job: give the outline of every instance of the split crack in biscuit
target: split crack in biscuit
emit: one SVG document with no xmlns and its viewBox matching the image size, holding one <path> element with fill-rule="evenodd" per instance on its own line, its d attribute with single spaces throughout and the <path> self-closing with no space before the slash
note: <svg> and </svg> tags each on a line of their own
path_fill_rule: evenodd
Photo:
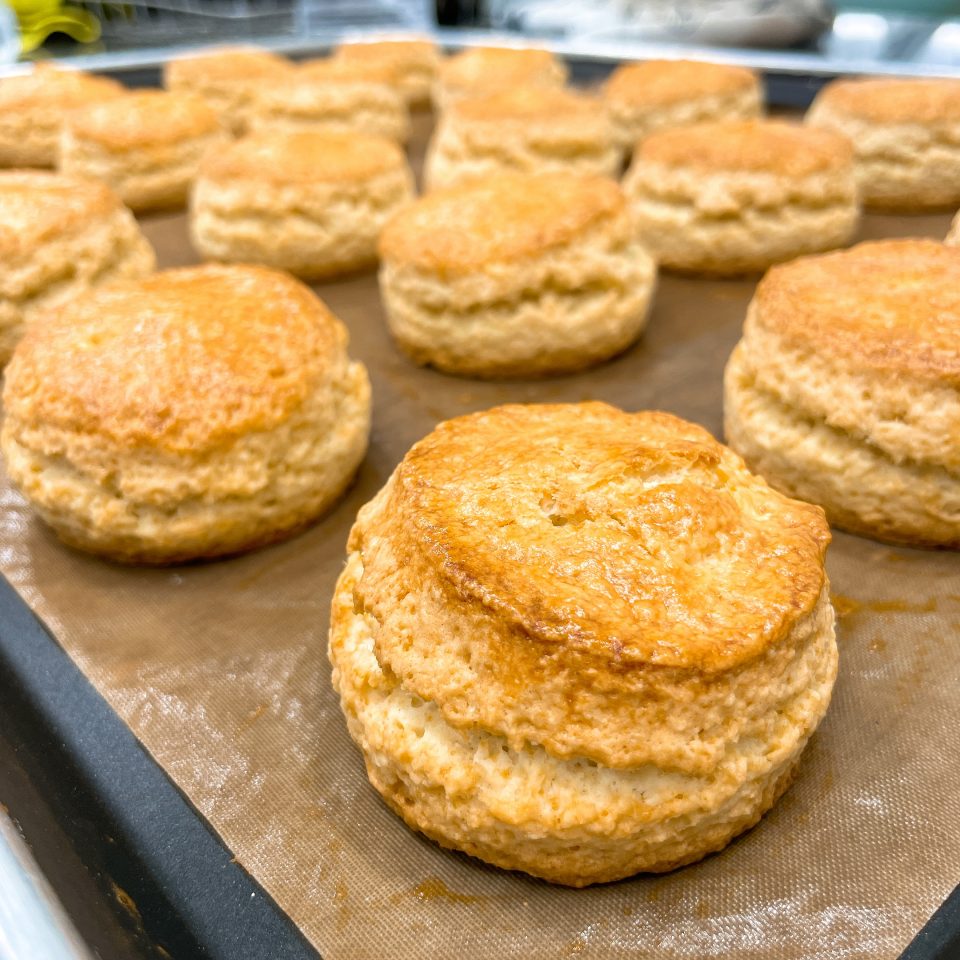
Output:
<svg viewBox="0 0 960 960">
<path fill-rule="evenodd" d="M 603 88 L 603 98 L 609 108 L 619 144 L 627 151 L 646 136 L 658 129 L 726 119 L 746 119 L 760 116 L 763 107 L 761 83 L 755 72 L 745 68 L 699 61 L 677 60 L 653 60 L 640 63 L 624 64 L 613 71 Z"/>
<path fill-rule="evenodd" d="M 213 48 L 169 61 L 164 65 L 163 74 L 164 87 L 171 91 L 193 92 L 205 99 L 227 129 L 235 135 L 240 135 L 247 130 L 248 115 L 257 91 L 263 84 L 293 73 L 294 65 L 284 57 L 261 48 L 240 46 Z"/>
<path fill-rule="evenodd" d="M 70 70 L 63 70 L 40 64 L 28 74 L 0 79 L 0 167 L 52 168 L 56 167 L 62 124 L 71 110 L 94 103 L 123 96 L 125 92 L 121 84 L 106 77 Z"/>
<path fill-rule="evenodd" d="M 445 422 L 411 449 L 381 492 L 361 510 L 349 538 L 349 560 L 335 591 L 329 645 L 333 677 L 352 737 L 362 749 L 370 782 L 409 825 L 441 843 L 505 868 L 520 869 L 554 882 L 577 886 L 678 867 L 720 849 L 761 817 L 790 782 L 805 744 L 827 709 L 837 668 L 837 650 L 823 557 L 830 537 L 821 509 L 780 496 L 703 429 L 663 413 L 626 414 L 603 403 L 503 407 Z"/>
<path fill-rule="evenodd" d="M 204 160 L 191 197 L 190 233 L 196 250 L 206 259 L 230 262 L 251 262 L 281 268 L 305 278 L 316 279 L 354 271 L 377 263 L 376 240 L 386 220 L 413 196 L 413 177 L 403 152 L 394 141 L 357 134 L 334 134 L 316 130 L 284 133 L 268 129 L 244 138 Z"/>
<path fill-rule="evenodd" d="M 424 169 L 424 180 L 427 190 L 448 186 L 482 175 L 510 170 L 529 173 L 565 170 L 572 173 L 616 177 L 621 167 L 622 157 L 606 107 L 601 100 L 568 91 L 534 86 L 522 86 L 487 96 L 465 99 L 451 105 L 440 120 L 428 148 Z"/>
<path fill-rule="evenodd" d="M 960 80 L 940 78 L 878 78 L 834 81 L 826 86 L 816 98 L 807 115 L 807 124 L 846 135 L 853 143 L 856 154 L 856 171 L 864 205 L 870 209 L 908 212 L 955 207 L 960 201 Z"/>
<path fill-rule="evenodd" d="M 318 517 L 345 490 L 365 452 L 370 423 L 370 386 L 364 366 L 348 360 L 346 329 L 309 289 L 285 274 L 261 268 L 216 266 L 171 270 L 74 300 L 29 329 L 7 370 L 3 401 L 6 415 L 0 440 L 9 475 L 41 516 L 67 544 L 123 562 L 172 563 L 245 551 L 287 536 Z"/>
<path fill-rule="evenodd" d="M 385 226 L 379 244 L 382 261 L 380 284 L 389 327 L 398 344 L 414 360 L 457 375 L 485 377 L 546 375 L 582 369 L 624 351 L 642 332 L 655 285 L 656 265 L 638 241 L 631 211 L 617 184 L 604 178 L 557 173 L 540 175 L 500 174 L 429 194 L 404 208 Z"/>
<path fill-rule="evenodd" d="M 396 90 L 370 70 L 364 70 L 347 63 L 327 59 L 304 63 L 295 73 L 281 80 L 265 83 L 256 94 L 249 112 L 248 126 L 252 133 L 274 128 L 283 131 L 316 130 L 338 133 L 355 132 L 388 138 L 404 144 L 410 136 L 410 124 L 407 106 Z"/>
<path fill-rule="evenodd" d="M 749 309 L 741 342 L 730 357 L 725 376 L 725 429 L 729 444 L 773 485 L 791 495 L 823 506 L 833 525 L 874 538 L 913 545 L 960 548 L 960 251 L 929 240 L 891 240 L 861 244 L 847 251 L 802 259 L 772 269 L 761 281 Z"/>
<path fill-rule="evenodd" d="M 68 303 L 91 288 L 146 275 L 156 267 L 154 253 L 131 213 L 105 185 L 95 180 L 43 171 L 0 171 L 0 368 L 8 361 L 27 324 L 42 322 L 45 311 L 62 303 Z"/>
<path fill-rule="evenodd" d="M 746 120 L 698 124 L 653 133 L 639 144 L 622 186 L 633 203 L 643 241 L 664 267 L 686 272 L 727 275 L 755 272 L 792 257 L 845 245 L 852 239 L 858 223 L 859 209 L 851 146 L 844 136 L 780 122 Z"/>
<path fill-rule="evenodd" d="M 202 98 L 194 94 L 145 90 L 130 93 L 123 97 L 74 110 L 66 119 L 60 145 L 59 167 L 62 172 L 92 177 L 108 184 L 132 210 L 141 211 L 185 206 L 191 185 L 204 155 L 213 147 L 225 144 L 229 139 L 217 116 Z"/>
<path fill-rule="evenodd" d="M 441 112 L 454 102 L 462 98 L 484 96 L 522 86 L 563 87 L 569 74 L 566 65 L 548 50 L 539 48 L 471 47 L 447 58 L 440 66 L 433 92 L 434 107 Z"/>
<path fill-rule="evenodd" d="M 370 71 L 376 76 L 385 75 L 394 89 L 401 95 L 408 106 L 414 108 L 422 108 L 430 105 L 431 91 L 436 80 L 441 58 L 436 44 L 429 40 L 413 37 L 384 37 L 379 39 L 356 42 L 349 42 L 339 45 L 334 52 L 334 60 L 352 65 L 359 71 Z"/>
</svg>

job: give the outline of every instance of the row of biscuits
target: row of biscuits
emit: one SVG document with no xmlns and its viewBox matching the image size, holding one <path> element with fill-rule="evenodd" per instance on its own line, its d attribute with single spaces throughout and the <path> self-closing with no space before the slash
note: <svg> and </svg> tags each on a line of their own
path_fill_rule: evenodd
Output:
<svg viewBox="0 0 960 960">
<path fill-rule="evenodd" d="M 790 783 L 805 744 L 827 709 L 838 664 L 824 558 L 829 536 L 821 509 L 783 497 L 702 429 L 665 414 L 626 414 L 601 404 L 503 407 L 442 424 L 409 452 L 379 495 L 358 516 L 332 610 L 330 654 L 346 718 L 376 788 L 411 827 L 493 863 L 575 886 L 682 865 L 719 848 L 758 820 Z M 367 447 L 370 387 L 363 366 L 348 359 L 345 328 L 307 288 L 276 270 L 236 265 L 169 271 L 74 298 L 29 327 L 6 374 L 2 444 L 9 474 L 66 542 L 119 560 L 157 563 L 236 552 L 288 535 L 323 512 L 350 480 Z M 960 514 L 952 493 L 955 379 L 958 251 L 930 242 L 904 240 L 798 260 L 770 272 L 760 287 L 727 374 L 727 437 L 774 486 L 824 503 L 837 523 L 891 539 L 956 545 Z M 652 289 L 654 263 L 636 239 L 623 195 L 611 180 L 568 173 L 495 175 L 433 194 L 397 212 L 380 237 L 384 298 L 394 330 L 410 351 L 497 363 L 519 351 L 555 370 L 635 336 Z"/>
</svg>

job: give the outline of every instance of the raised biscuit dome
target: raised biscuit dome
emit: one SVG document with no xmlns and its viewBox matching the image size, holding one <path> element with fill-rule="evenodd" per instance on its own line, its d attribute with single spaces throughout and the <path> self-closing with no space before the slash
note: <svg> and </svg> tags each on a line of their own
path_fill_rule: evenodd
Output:
<svg viewBox="0 0 960 960">
<path fill-rule="evenodd" d="M 846 251 L 802 259 L 771 269 L 758 286 L 746 320 L 743 338 L 728 364 L 725 407 L 727 433 L 735 449 L 782 490 L 823 505 L 833 523 L 856 532 L 899 542 L 952 546 L 960 542 L 960 250 L 930 240 L 910 239 L 862 243 Z"/>
<path fill-rule="evenodd" d="M 472 47 L 450 57 L 440 65 L 438 77 L 438 88 L 433 100 L 441 107 L 464 96 L 474 96 L 512 88 L 519 85 L 562 86 L 567 78 L 567 68 L 549 50 L 535 48 Z"/>
<path fill-rule="evenodd" d="M 231 552 L 272 540 L 313 518 L 344 486 L 365 449 L 370 392 L 362 366 L 348 362 L 346 329 L 310 290 L 286 274 L 257 267 L 209 266 L 167 271 L 74 300 L 29 329 L 6 373 L 3 448 L 11 476 L 66 542 L 122 560 L 166 562 Z"/>
<path fill-rule="evenodd" d="M 936 124 L 960 121 L 960 80 L 945 78 L 867 78 L 834 81 L 823 88 L 816 100 L 818 105 L 878 123 L 903 123 Z"/>
<path fill-rule="evenodd" d="M 215 48 L 171 60 L 164 67 L 165 85 L 170 88 L 196 87 L 200 89 L 238 82 L 248 83 L 262 81 L 281 76 L 293 69 L 292 63 L 281 56 L 260 48 L 239 46 Z"/>
<path fill-rule="evenodd" d="M 581 234 L 623 213 L 626 202 L 616 183 L 603 177 L 580 177 L 561 172 L 539 176 L 505 173 L 427 194 L 394 216 L 383 230 L 379 245 L 382 259 L 450 275 L 472 272 L 486 264 L 499 263 L 510 264 L 540 255 L 570 242 Z"/>
<path fill-rule="evenodd" d="M 755 89 L 758 84 L 756 73 L 746 68 L 700 61 L 680 60 L 653 60 L 622 65 L 612 73 L 604 88 L 605 96 L 612 100 L 650 108 L 656 108 L 671 105 L 683 100 L 713 96 L 721 97 Z"/>
<path fill-rule="evenodd" d="M 778 495 L 703 429 L 664 413 L 624 413 L 599 402 L 567 405 L 507 406 L 446 422 L 412 448 L 380 494 L 360 512 L 349 542 L 350 557 L 335 598 L 329 651 L 350 731 L 365 753 L 370 780 L 409 824 L 438 840 L 497 864 L 574 886 L 679 866 L 718 848 L 758 819 L 790 781 L 798 756 L 828 704 L 837 663 L 823 559 L 830 536 L 821 510 Z"/>
</svg>

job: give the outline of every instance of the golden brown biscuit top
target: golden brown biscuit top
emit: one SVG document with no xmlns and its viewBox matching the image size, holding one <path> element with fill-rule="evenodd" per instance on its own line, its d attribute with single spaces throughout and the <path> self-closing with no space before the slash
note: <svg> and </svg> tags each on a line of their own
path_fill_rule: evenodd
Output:
<svg viewBox="0 0 960 960">
<path fill-rule="evenodd" d="M 450 106 L 450 115 L 468 122 L 519 123 L 551 121 L 574 127 L 585 122 L 589 124 L 596 118 L 602 119 L 605 112 L 605 106 L 594 98 L 563 89 L 532 85 L 522 85 L 487 95 L 460 100 Z"/>
<path fill-rule="evenodd" d="M 79 71 L 63 70 L 47 66 L 38 66 L 31 73 L 0 79 L 0 111 L 34 110 L 39 109 L 54 111 L 59 114 L 77 106 L 121 96 L 125 93 L 124 87 L 112 79 Z"/>
<path fill-rule="evenodd" d="M 202 88 L 208 85 L 217 86 L 236 82 L 249 83 L 280 76 L 294 69 L 293 64 L 284 57 L 266 50 L 253 47 L 223 47 L 169 61 L 164 68 L 165 86 L 171 87 L 197 86 Z"/>
<path fill-rule="evenodd" d="M 32 254 L 44 243 L 98 222 L 124 208 L 119 199 L 106 185 L 97 180 L 45 171 L 12 171 L 0 171 L 0 257 L 4 260 L 19 259 Z"/>
<path fill-rule="evenodd" d="M 252 179 L 283 183 L 341 182 L 363 180 L 403 167 L 406 161 L 404 152 L 393 142 L 385 138 L 369 135 L 308 130 L 287 132 L 265 131 L 245 137 L 210 155 L 203 162 L 200 173 L 202 177 L 213 180 Z"/>
<path fill-rule="evenodd" d="M 448 58 L 441 66 L 441 79 L 444 84 L 456 88 L 494 89 L 511 86 L 517 83 L 536 83 L 545 78 L 561 78 L 566 75 L 566 68 L 549 50 L 537 48 L 472 47 Z"/>
<path fill-rule="evenodd" d="M 716 672 L 742 664 L 785 635 L 815 605 L 825 582 L 824 553 L 831 537 L 821 508 L 784 498 L 747 470 L 742 460 L 699 427 L 662 412 L 625 413 L 601 402 L 563 405 L 510 405 L 444 422 L 411 449 L 398 468 L 388 508 L 400 549 L 431 565 L 459 599 L 477 603 L 504 618 L 509 626 L 542 640 L 585 649 L 616 662 L 639 662 Z"/>
<path fill-rule="evenodd" d="M 396 38 L 362 42 L 350 42 L 339 45 L 333 54 L 337 60 L 365 65 L 385 64 L 390 68 L 401 72 L 412 67 L 417 68 L 422 67 L 431 68 L 438 62 L 439 54 L 437 46 L 430 39 Z"/>
<path fill-rule="evenodd" d="M 393 87 L 398 81 L 398 73 L 394 65 L 386 62 L 364 61 L 335 57 L 304 60 L 299 66 L 295 74 L 295 78 L 332 83 L 370 83 Z"/>
<path fill-rule="evenodd" d="M 283 272 L 248 266 L 206 266 L 163 271 L 139 281 L 119 284 L 74 299 L 30 327 L 6 370 L 4 409 L 24 422 L 104 437 L 120 446 L 198 453 L 243 434 L 272 428 L 294 411 L 346 347 L 346 329 L 308 288 Z"/>
<path fill-rule="evenodd" d="M 934 123 L 960 120 L 960 79 L 934 78 L 872 78 L 855 80 L 837 80 L 827 85 L 818 96 L 815 103 L 878 123 Z"/>
<path fill-rule="evenodd" d="M 604 87 L 604 95 L 609 99 L 639 107 L 657 108 L 688 100 L 712 96 L 730 95 L 759 86 L 759 79 L 753 71 L 742 67 L 690 60 L 653 60 L 645 62 L 625 64 L 614 70 Z"/>
<path fill-rule="evenodd" d="M 830 131 L 780 122 L 759 120 L 726 120 L 672 128 L 654 132 L 638 145 L 637 156 L 641 161 L 666 165 L 694 168 L 707 172 L 718 171 L 758 173 L 771 173 L 787 176 L 804 176 L 850 166 L 853 162 L 853 147 L 846 138 Z"/>
<path fill-rule="evenodd" d="M 751 321 L 811 347 L 821 355 L 839 358 L 854 368 L 863 367 L 960 385 L 960 250 L 929 239 L 902 239 L 862 243 L 847 250 L 801 258 L 771 269 L 757 287 Z"/>
<path fill-rule="evenodd" d="M 152 145 L 174 143 L 188 138 L 203 136 L 221 129 L 217 115 L 201 97 L 190 93 L 155 90 L 140 90 L 116 99 L 79 108 L 71 112 L 66 121 L 68 127 L 76 136 L 95 141 L 112 150 L 128 150 Z"/>
<path fill-rule="evenodd" d="M 558 172 L 535 174 L 508 173 L 494 174 L 459 185 L 429 193 L 403 208 L 384 226 L 378 245 L 383 260 L 451 274 L 473 271 L 491 262 L 508 262 L 518 258 L 533 257 L 564 244 L 595 225 L 624 212 L 627 203 L 618 185 L 610 179 Z"/>
</svg>

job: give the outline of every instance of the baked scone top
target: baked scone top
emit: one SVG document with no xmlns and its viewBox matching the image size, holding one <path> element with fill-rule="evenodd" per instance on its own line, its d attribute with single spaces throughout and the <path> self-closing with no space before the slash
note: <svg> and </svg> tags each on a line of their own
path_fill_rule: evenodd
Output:
<svg viewBox="0 0 960 960">
<path fill-rule="evenodd" d="M 291 79 L 331 83 L 373 83 L 391 87 L 398 83 L 398 71 L 396 65 L 386 61 L 365 60 L 337 57 L 327 57 L 306 60 L 300 63 Z"/>
<path fill-rule="evenodd" d="M 867 368 L 960 385 L 960 250 L 929 239 L 899 239 L 862 243 L 847 250 L 802 258 L 772 268 L 757 286 L 750 321 L 815 350 L 819 355 L 843 359 L 850 368 Z"/>
<path fill-rule="evenodd" d="M 28 74 L 3 78 L 0 82 L 0 111 L 51 109 L 60 112 L 95 101 L 118 97 L 125 93 L 124 87 L 119 83 L 107 77 L 71 70 L 63 70 L 45 65 L 38 65 Z"/>
<path fill-rule="evenodd" d="M 293 64 L 284 57 L 261 48 L 237 46 L 216 48 L 171 60 L 164 67 L 165 85 L 204 85 L 208 83 L 217 84 L 236 81 L 247 82 L 281 76 L 293 70 Z"/>
<path fill-rule="evenodd" d="M 602 117 L 605 111 L 604 106 L 594 98 L 565 89 L 531 85 L 520 85 L 496 93 L 464 99 L 453 103 L 449 109 L 450 115 L 468 121 L 507 123 L 525 123 L 541 121 L 555 121 L 574 127 L 590 124 L 594 118 Z"/>
<path fill-rule="evenodd" d="M 97 222 L 123 208 L 121 201 L 106 185 L 97 180 L 47 171 L 13 171 L 0 171 L 0 259 L 10 260 L 29 255 L 44 243 Z"/>
<path fill-rule="evenodd" d="M 201 167 L 200 176 L 214 180 L 260 180 L 279 183 L 311 183 L 327 181 L 342 182 L 368 179 L 382 173 L 402 168 L 406 162 L 404 153 L 394 142 L 385 138 L 353 132 L 339 133 L 319 130 L 281 131 L 266 130 L 249 135 L 206 157 Z"/>
<path fill-rule="evenodd" d="M 71 112 L 68 123 L 70 128 L 75 134 L 113 150 L 126 150 L 160 144 L 175 143 L 187 138 L 200 136 L 217 131 L 220 125 L 217 115 L 202 97 L 186 92 L 170 92 L 159 90 L 138 90 L 116 99 L 89 105 Z"/>
<path fill-rule="evenodd" d="M 960 120 L 960 80 L 951 78 L 868 78 L 864 79 L 836 80 L 827 85 L 816 98 L 816 106 L 823 106 L 879 123 L 920 123 L 935 124 L 939 122 Z"/>
<path fill-rule="evenodd" d="M 522 82 L 534 82 L 543 77 L 566 76 L 566 68 L 548 49 L 536 48 L 480 47 L 470 48 L 448 58 L 441 66 L 441 77 L 444 83 L 456 87 L 503 87 Z"/>
<path fill-rule="evenodd" d="M 804 176 L 850 166 L 853 161 L 853 147 L 845 137 L 829 131 L 780 122 L 761 120 L 724 120 L 656 131 L 643 140 L 636 150 L 640 160 L 664 165 L 693 168 L 706 172 L 719 171 L 754 173 L 771 173 L 786 176 Z"/>
<path fill-rule="evenodd" d="M 536 256 L 573 240 L 577 235 L 625 211 L 626 201 L 618 185 L 610 179 L 561 172 L 530 174 L 513 173 L 493 174 L 464 184 L 431 192 L 403 208 L 387 223 L 379 239 L 380 257 L 395 264 L 402 263 L 440 272 L 457 273 L 471 271 L 486 264 Z"/>
<path fill-rule="evenodd" d="M 397 470 L 388 507 L 402 545 L 432 566 L 460 600 L 478 603 L 505 619 L 509 626 L 543 640 L 590 651 L 617 661 L 722 671 L 749 660 L 782 637 L 816 603 L 824 583 L 824 553 L 831 537 L 821 508 L 786 499 L 748 471 L 741 460 L 701 428 L 663 412 L 625 413 L 600 402 L 564 405 L 510 405 L 444 422 L 411 449 Z"/>
<path fill-rule="evenodd" d="M 651 60 L 645 62 L 625 64 L 614 70 L 605 84 L 604 93 L 607 98 L 635 106 L 657 108 L 690 99 L 728 95 L 757 86 L 759 82 L 755 72 L 742 67 L 689 60 Z"/>
<path fill-rule="evenodd" d="M 439 53 L 436 44 L 431 40 L 422 38 L 398 37 L 369 41 L 344 43 L 335 48 L 334 57 L 339 60 L 356 62 L 360 64 L 386 64 L 398 70 L 414 65 L 430 65 L 438 59 Z"/>
<path fill-rule="evenodd" d="M 3 401 L 8 414 L 24 422 L 100 437 L 117 446 L 197 453 L 248 432 L 268 429 L 284 420 L 342 357 L 348 339 L 344 326 L 306 286 L 280 271 L 250 266 L 206 266 L 171 270 L 97 291 L 71 301 L 30 326 L 7 369 Z"/>
</svg>

